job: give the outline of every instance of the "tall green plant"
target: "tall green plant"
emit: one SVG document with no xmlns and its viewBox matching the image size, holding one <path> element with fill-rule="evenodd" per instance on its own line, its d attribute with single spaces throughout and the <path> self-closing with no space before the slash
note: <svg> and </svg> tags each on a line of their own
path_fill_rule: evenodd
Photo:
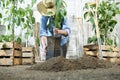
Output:
<svg viewBox="0 0 120 80">
<path fill-rule="evenodd" d="M 118 14 L 120 14 L 120 8 L 118 7 L 119 3 L 117 2 L 113 2 L 113 0 L 105 0 L 107 1 L 103 1 L 99 4 L 97 12 L 98 16 L 97 15 L 98 19 L 98 24 L 100 32 L 101 43 L 105 45 L 112 45 L 116 46 L 117 45 L 116 42 L 116 38 L 114 35 L 114 39 L 110 38 L 110 36 L 109 36 L 112 32 L 115 27 L 115 26 L 117 23 L 117 21 L 113 18 Z M 93 29 L 96 33 L 95 28 L 95 19 L 94 21 L 95 10 L 96 4 L 90 5 L 87 3 L 86 2 L 84 9 L 85 7 L 86 12 L 84 13 L 84 17 L 87 21 L 91 23 L 93 27 Z M 97 37 L 95 36 L 91 37 L 88 39 L 89 44 L 90 43 L 92 43 L 92 42 L 96 43 L 97 39 Z"/>
<path fill-rule="evenodd" d="M 24 11 L 25 13 L 25 17 L 23 25 L 23 30 L 27 30 L 26 31 L 24 36 L 26 40 L 26 48 L 28 45 L 28 39 L 30 35 L 32 37 L 33 36 L 33 32 L 35 23 L 35 17 L 34 19 L 33 14 L 32 5 L 28 5 L 25 9 Z"/>
<path fill-rule="evenodd" d="M 13 35 L 12 38 L 13 36 L 13 41 L 19 41 L 17 42 L 21 43 L 21 37 L 20 39 L 21 35 L 20 36 L 16 38 L 14 33 L 14 29 L 17 27 L 22 27 L 24 29 L 28 28 L 26 29 L 28 29 L 27 33 L 28 31 L 30 36 L 31 31 L 30 30 L 34 29 L 32 28 L 31 28 L 35 22 L 35 17 L 34 19 L 32 15 L 33 15 L 32 7 L 36 0 L 31 0 L 31 2 L 30 7 L 28 4 L 27 8 L 24 8 L 20 6 L 17 5 L 22 4 L 26 1 L 24 0 L 1 0 L 1 3 L 0 1 L 1 6 L 0 6 L 5 12 L 6 16 L 4 18 L 4 23 L 3 24 L 7 25 L 7 27 L 8 31 L 12 31 L 13 32 L 9 35 Z"/>
</svg>

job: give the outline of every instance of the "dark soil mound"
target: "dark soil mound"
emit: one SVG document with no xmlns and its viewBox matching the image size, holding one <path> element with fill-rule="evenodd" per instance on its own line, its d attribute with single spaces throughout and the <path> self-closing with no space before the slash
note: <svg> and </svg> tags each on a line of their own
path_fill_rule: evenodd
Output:
<svg viewBox="0 0 120 80">
<path fill-rule="evenodd" d="M 58 57 L 52 58 L 45 62 L 36 64 L 30 67 L 30 69 L 36 70 L 47 71 L 62 71 L 73 70 L 88 69 L 104 68 L 108 68 L 112 67 L 112 64 L 109 62 L 105 62 L 107 61 L 99 60 L 98 58 L 87 56 L 85 56 L 79 59 L 72 60 L 63 58 L 64 57 Z"/>
</svg>

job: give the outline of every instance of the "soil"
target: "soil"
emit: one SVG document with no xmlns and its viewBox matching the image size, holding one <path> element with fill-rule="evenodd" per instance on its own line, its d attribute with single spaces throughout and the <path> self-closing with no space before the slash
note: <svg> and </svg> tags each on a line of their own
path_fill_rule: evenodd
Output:
<svg viewBox="0 0 120 80">
<path fill-rule="evenodd" d="M 65 57 L 60 56 L 58 57 L 52 58 L 47 61 L 43 63 L 41 63 L 31 66 L 30 70 L 31 69 L 35 70 L 48 71 L 57 71 L 55 72 L 61 71 L 74 70 L 89 69 L 104 68 L 108 68 L 112 67 L 112 63 L 104 61 L 105 60 L 99 60 L 99 59 L 95 57 L 85 56 L 79 59 L 72 60 L 68 59 L 63 58 Z"/>
<path fill-rule="evenodd" d="M 62 57 L 60 57 L 52 58 L 45 62 L 42 62 L 31 65 L 27 65 L 11 66 L 0 66 L 0 80 L 120 80 L 120 64 L 118 63 L 119 64 L 112 63 L 97 59 L 98 58 L 87 56 L 85 56 L 79 59 L 73 60 L 69 60 Z"/>
</svg>

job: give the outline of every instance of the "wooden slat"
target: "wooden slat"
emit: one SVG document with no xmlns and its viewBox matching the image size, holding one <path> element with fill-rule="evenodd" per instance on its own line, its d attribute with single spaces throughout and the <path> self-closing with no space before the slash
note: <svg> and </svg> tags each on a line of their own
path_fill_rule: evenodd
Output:
<svg viewBox="0 0 120 80">
<path fill-rule="evenodd" d="M 109 46 L 105 45 L 101 45 L 102 49 L 102 50 L 109 51 L 111 49 L 114 51 L 118 51 L 119 53 L 120 49 L 119 47 Z M 84 51 L 93 50 L 98 50 L 98 45 L 94 44 L 89 44 L 91 45 L 84 45 Z"/>
<path fill-rule="evenodd" d="M 22 52 L 18 50 L 14 50 L 14 57 L 18 56 L 16 57 L 22 57 Z"/>
<path fill-rule="evenodd" d="M 33 47 L 22 47 L 22 51 L 33 51 Z"/>
<path fill-rule="evenodd" d="M 109 61 L 115 63 L 120 63 L 120 58 L 103 58 L 103 60 Z"/>
<path fill-rule="evenodd" d="M 8 50 L 0 50 L 0 56 L 17 56 L 21 57 L 22 55 L 21 51 L 12 49 Z"/>
<path fill-rule="evenodd" d="M 14 48 L 21 49 L 21 45 L 16 42 L 0 42 L 0 48 Z"/>
<path fill-rule="evenodd" d="M 22 58 L 22 64 L 32 64 L 36 61 L 35 60 L 34 58 Z"/>
<path fill-rule="evenodd" d="M 13 56 L 13 50 L 0 50 L 0 56 Z"/>
<path fill-rule="evenodd" d="M 21 65 L 22 63 L 22 58 L 14 58 L 13 60 L 13 62 L 14 60 L 13 65 Z"/>
<path fill-rule="evenodd" d="M 14 42 L 14 48 L 20 49 L 21 50 L 22 49 L 22 45 L 17 43 L 18 42 Z"/>
<path fill-rule="evenodd" d="M 97 56 L 97 51 L 85 51 L 85 55 L 93 56 Z"/>
<path fill-rule="evenodd" d="M 13 42 L 0 42 L 0 48 L 13 48 Z"/>
<path fill-rule="evenodd" d="M 104 57 L 117 57 L 115 58 L 120 57 L 120 53 L 118 52 L 108 52 L 102 51 L 103 58 Z M 97 51 L 85 51 L 86 56 L 87 55 L 94 56 L 98 56 L 98 55 Z"/>
<path fill-rule="evenodd" d="M 98 50 L 98 45 L 96 44 L 92 44 L 88 45 L 84 45 L 84 49 L 83 47 L 84 51 L 93 50 Z"/>
<path fill-rule="evenodd" d="M 22 64 L 22 58 L 15 58 L 11 57 L 9 58 L 0 58 L 0 65 L 18 65 Z"/>
<path fill-rule="evenodd" d="M 40 54 L 39 51 L 39 46 L 37 42 L 35 42 L 35 47 L 33 51 L 35 52 L 33 52 L 35 56 L 35 62 L 39 61 L 40 60 L 39 55 Z M 40 36 L 39 32 L 39 28 L 40 24 L 38 21 L 35 25 L 34 30 L 34 36 L 35 40 L 39 38 L 40 39 L 40 37 L 38 36 Z"/>
<path fill-rule="evenodd" d="M 120 53 L 118 52 L 108 52 L 102 51 L 103 57 L 120 57 Z"/>
<path fill-rule="evenodd" d="M 22 57 L 34 57 L 33 52 L 23 52 L 22 55 Z"/>
<path fill-rule="evenodd" d="M 110 46 L 104 45 L 102 45 L 102 46 L 102 50 L 108 50 L 112 49 L 114 51 L 118 51 L 119 53 L 120 49 L 119 47 Z"/>
<path fill-rule="evenodd" d="M 0 65 L 13 65 L 13 58 L 12 57 L 10 58 L 0 58 Z"/>
</svg>

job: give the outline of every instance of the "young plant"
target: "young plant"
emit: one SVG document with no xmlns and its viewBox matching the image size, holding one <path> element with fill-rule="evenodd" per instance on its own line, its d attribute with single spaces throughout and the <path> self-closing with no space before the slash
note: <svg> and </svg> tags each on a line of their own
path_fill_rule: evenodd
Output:
<svg viewBox="0 0 120 80">
<path fill-rule="evenodd" d="M 24 13 L 25 11 L 25 16 L 24 23 L 23 30 L 27 30 L 26 31 L 24 36 L 26 40 L 26 48 L 28 45 L 28 38 L 33 36 L 33 32 L 34 28 L 33 30 L 35 22 L 35 18 L 33 16 L 33 12 L 31 8 L 32 8 L 32 5 L 29 5 L 25 8 Z"/>
<path fill-rule="evenodd" d="M 59 29 L 60 29 L 61 25 L 61 23 L 64 17 L 66 17 L 67 12 L 66 7 L 67 6 L 65 1 L 63 0 L 54 0 L 55 6 L 55 15 L 51 17 L 53 17 L 54 24 L 55 22 L 55 27 Z M 48 25 L 48 29 L 50 27 L 51 21 Z"/>
<path fill-rule="evenodd" d="M 112 45 L 116 46 L 117 45 L 116 41 L 116 37 L 114 36 L 112 40 L 111 36 L 109 36 L 112 32 L 114 30 L 115 26 L 117 23 L 117 21 L 113 18 L 118 14 L 120 14 L 120 10 L 118 6 L 120 4 L 117 2 L 113 2 L 113 0 L 106 0 L 108 1 L 103 1 L 99 4 L 97 12 L 98 16 L 97 15 L 98 20 L 98 24 L 100 32 L 101 43 L 104 45 Z M 96 34 L 95 27 L 95 19 L 94 21 L 95 9 L 96 5 L 95 4 L 93 5 L 88 5 L 88 3 L 86 3 L 84 9 L 85 7 L 86 11 L 84 14 L 84 18 L 88 20 L 87 21 L 91 23 L 94 31 L 95 31 Z M 88 39 L 89 44 L 90 43 L 96 43 L 97 41 L 97 37 L 95 36 L 91 37 Z"/>
<path fill-rule="evenodd" d="M 55 10 L 56 8 L 55 13 L 54 19 L 55 25 L 55 27 L 60 28 L 61 24 L 61 23 L 63 19 L 66 15 L 67 13 L 66 8 L 66 4 L 64 0 L 55 0 L 55 8 L 56 6 Z"/>
<path fill-rule="evenodd" d="M 24 29 L 28 28 L 26 29 L 28 29 L 26 34 L 30 33 L 29 34 L 32 35 L 30 34 L 32 32 L 30 31 L 34 29 L 30 27 L 32 26 L 33 28 L 33 23 L 35 23 L 35 20 L 32 15 L 33 15 L 32 7 L 31 6 L 27 6 L 27 8 L 24 8 L 20 6 L 18 6 L 18 4 L 22 4 L 26 1 L 24 0 L 1 0 L 0 4 L 2 5 L 0 6 L 3 10 L 4 12 L 5 10 L 5 14 L 6 14 L 3 20 L 4 20 L 4 21 L 3 25 L 4 23 L 7 27 L 7 31 L 11 32 L 7 34 L 7 35 L 9 34 L 14 36 L 10 36 L 13 37 L 12 41 L 17 41 L 18 43 L 22 43 L 21 37 L 21 33 L 19 36 L 15 36 L 15 30 L 14 32 L 15 28 L 20 27 Z M 31 4 L 29 4 L 33 6 L 33 4 L 34 4 L 36 0 L 31 0 Z"/>
</svg>

